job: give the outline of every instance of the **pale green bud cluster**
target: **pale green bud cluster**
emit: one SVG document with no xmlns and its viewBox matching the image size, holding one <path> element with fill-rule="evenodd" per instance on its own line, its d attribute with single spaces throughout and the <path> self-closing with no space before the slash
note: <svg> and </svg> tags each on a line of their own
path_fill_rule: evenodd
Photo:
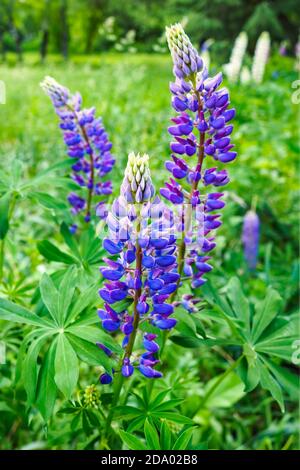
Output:
<svg viewBox="0 0 300 470">
<path fill-rule="evenodd" d="M 151 178 L 149 166 L 149 156 L 146 154 L 142 155 L 131 152 L 128 156 L 128 160 L 124 178 L 121 188 L 121 194 L 129 203 L 140 203 L 151 199 L 154 193 L 154 189 Z"/>
<path fill-rule="evenodd" d="M 179 78 L 184 78 L 188 77 L 197 72 L 201 70 L 203 66 L 203 62 L 180 23 L 178 23 L 166 28 L 166 36 L 169 48 L 173 59 L 174 67 L 173 71 L 175 75 Z"/>
</svg>

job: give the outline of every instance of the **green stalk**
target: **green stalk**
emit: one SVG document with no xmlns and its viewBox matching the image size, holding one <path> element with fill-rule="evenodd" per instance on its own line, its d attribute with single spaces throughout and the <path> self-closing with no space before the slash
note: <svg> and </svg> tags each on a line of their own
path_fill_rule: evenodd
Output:
<svg viewBox="0 0 300 470">
<path fill-rule="evenodd" d="M 177 283 L 177 288 L 171 295 L 169 301 L 171 303 L 174 301 L 177 295 L 182 275 L 184 264 L 185 254 L 186 250 L 185 237 L 185 230 L 182 233 L 182 240 L 179 246 L 178 254 L 177 258 L 178 270 L 180 277 Z M 199 132 L 198 154 L 197 165 L 199 166 L 199 170 L 201 173 L 204 157 L 204 152 L 205 132 Z M 198 102 L 198 115 L 199 119 L 203 108 L 202 103 L 200 92 L 196 90 L 196 74 L 191 78 L 194 88 L 194 92 L 197 98 Z M 162 356 L 169 333 L 170 332 L 166 330 L 163 335 L 162 345 L 160 351 L 160 358 Z M 193 181 L 189 197 L 189 201 L 192 196 L 194 191 L 197 190 L 199 181 Z M 184 226 L 189 227 L 191 220 L 192 214 L 192 210 L 189 210 L 187 219 Z M 149 388 L 151 393 L 153 386 Z"/>
<path fill-rule="evenodd" d="M 121 372 L 122 365 L 125 358 L 130 358 L 132 353 L 139 325 L 140 317 L 137 307 L 141 293 L 141 288 L 135 290 L 133 309 L 134 316 L 133 323 L 133 330 L 130 336 L 129 341 L 126 347 L 124 355 L 121 360 L 119 365 L 119 369 L 115 384 L 114 397 L 107 419 L 106 424 L 106 435 L 109 431 L 109 429 L 113 420 L 115 409 L 119 401 L 124 381 L 124 378 Z M 142 249 L 137 240 L 136 245 L 136 269 L 141 277 L 142 271 Z M 138 221 L 137 232 L 138 234 L 140 230 L 140 224 Z"/>
<path fill-rule="evenodd" d="M 243 353 L 238 359 L 233 362 L 230 366 L 219 378 L 210 388 L 206 393 L 202 399 L 200 403 L 200 405 L 195 414 L 203 407 L 210 397 L 223 381 L 239 364 L 243 358 L 244 357 Z"/>
</svg>

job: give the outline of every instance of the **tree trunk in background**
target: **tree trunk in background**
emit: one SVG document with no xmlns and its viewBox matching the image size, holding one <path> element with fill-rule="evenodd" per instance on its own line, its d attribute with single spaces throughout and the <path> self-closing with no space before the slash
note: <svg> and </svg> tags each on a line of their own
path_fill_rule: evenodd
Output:
<svg viewBox="0 0 300 470">
<path fill-rule="evenodd" d="M 69 35 L 68 14 L 68 4 L 67 0 L 61 0 L 61 6 L 60 10 L 61 16 L 61 25 L 62 29 L 61 34 L 61 52 L 65 60 L 69 59 L 68 58 L 69 48 Z"/>
<path fill-rule="evenodd" d="M 15 39 L 16 51 L 18 58 L 18 62 L 22 62 L 23 60 L 22 48 L 23 36 L 21 32 L 16 28 L 14 28 L 14 35 Z"/>
<path fill-rule="evenodd" d="M 50 35 L 49 28 L 49 18 L 48 20 L 49 14 L 49 8 L 50 4 L 49 0 L 45 0 L 45 9 L 43 14 L 41 30 L 42 30 L 42 36 L 40 46 L 40 52 L 41 62 L 44 62 L 46 58 L 48 50 L 49 38 L 49 33 Z"/>
<path fill-rule="evenodd" d="M 95 38 L 97 34 L 100 23 L 103 18 L 103 11 L 106 4 L 106 0 L 89 0 L 89 9 L 90 13 L 88 19 L 87 33 L 85 49 L 85 53 L 88 54 L 92 51 Z"/>
<path fill-rule="evenodd" d="M 40 50 L 41 62 L 44 62 L 46 58 L 47 54 L 49 38 L 49 30 L 47 29 L 43 29 L 42 36 L 41 44 L 40 46 Z"/>
<path fill-rule="evenodd" d="M 1 31 L 0 36 L 0 48 L 1 58 L 4 63 L 6 60 L 6 52 L 4 40 L 4 35 Z"/>
</svg>

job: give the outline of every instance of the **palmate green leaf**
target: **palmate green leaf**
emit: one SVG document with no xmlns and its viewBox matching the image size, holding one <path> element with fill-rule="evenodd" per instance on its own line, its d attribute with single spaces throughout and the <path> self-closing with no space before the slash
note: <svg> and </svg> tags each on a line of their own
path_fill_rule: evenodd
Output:
<svg viewBox="0 0 300 470">
<path fill-rule="evenodd" d="M 59 390 L 64 394 L 67 399 L 70 399 L 78 381 L 79 371 L 77 355 L 76 354 L 65 334 L 59 334 L 58 339 L 56 352 L 55 359 L 55 382 Z"/>
<path fill-rule="evenodd" d="M 161 421 L 160 432 L 160 446 L 162 450 L 170 450 L 172 447 L 172 434 L 168 426 L 166 421 L 162 420 L 164 421 Z"/>
<path fill-rule="evenodd" d="M 55 403 L 57 395 L 57 387 L 54 380 L 55 370 L 55 360 L 57 343 L 56 338 L 52 343 L 46 354 L 44 359 L 39 373 L 36 404 L 38 409 L 46 422 L 52 417 Z"/>
<path fill-rule="evenodd" d="M 151 416 L 160 420 L 162 419 L 166 419 L 166 420 L 181 424 L 187 424 L 191 425 L 194 424 L 193 420 L 189 418 L 178 413 L 171 412 L 167 412 L 165 411 L 161 412 L 151 411 Z"/>
<path fill-rule="evenodd" d="M 144 414 L 132 420 L 128 426 L 127 430 L 128 432 L 132 432 L 143 428 L 144 423 L 146 418 Z"/>
<path fill-rule="evenodd" d="M 187 450 L 188 446 L 189 443 L 192 437 L 193 431 L 194 433 L 194 429 L 195 428 L 191 427 L 190 428 L 183 430 L 175 442 L 173 446 L 172 450 Z"/>
<path fill-rule="evenodd" d="M 68 207 L 66 203 L 60 200 L 56 197 L 49 195 L 51 194 L 35 191 L 37 192 L 30 192 L 26 195 L 31 199 L 33 199 L 39 203 L 39 204 L 48 209 L 61 210 L 66 210 Z"/>
<path fill-rule="evenodd" d="M 158 435 L 156 428 L 150 423 L 148 419 L 146 419 L 144 425 L 144 432 L 147 444 L 147 448 L 151 450 L 160 450 L 159 436 Z"/>
<path fill-rule="evenodd" d="M 72 256 L 67 253 L 64 252 L 58 248 L 52 243 L 47 240 L 44 240 L 37 243 L 37 247 L 41 255 L 45 257 L 47 260 L 51 261 L 60 262 L 66 264 L 78 264 L 78 261 Z"/>
<path fill-rule="evenodd" d="M 168 394 L 170 393 L 171 389 L 169 388 L 165 389 L 167 390 L 163 390 L 157 393 L 155 397 L 151 400 L 149 407 L 149 408 L 153 409 L 163 403 Z"/>
<path fill-rule="evenodd" d="M 195 323 L 190 315 L 188 315 L 186 311 L 182 308 L 176 308 L 175 315 L 177 322 L 175 329 L 179 332 L 181 336 L 190 337 L 196 337 L 197 335 L 196 327 Z"/>
<path fill-rule="evenodd" d="M 8 191 L 7 193 L 0 197 L 0 240 L 4 239 L 8 231 L 9 227 L 9 211 L 11 195 Z"/>
<path fill-rule="evenodd" d="M 124 406 L 117 406 L 115 409 L 115 416 L 123 420 L 130 420 L 140 416 L 142 414 L 143 419 L 144 417 L 144 412 L 138 408 L 136 408 L 132 406 L 126 405 L 122 405 Z"/>
<path fill-rule="evenodd" d="M 264 361 L 268 368 L 272 373 L 277 381 L 279 382 L 282 387 L 289 395 L 293 400 L 297 401 L 299 397 L 300 380 L 299 376 L 291 372 L 287 369 L 276 364 L 265 357 L 264 356 Z"/>
<path fill-rule="evenodd" d="M 39 285 L 41 296 L 43 302 L 50 314 L 52 318 L 57 325 L 60 325 L 59 318 L 58 295 L 58 291 L 53 282 L 51 278 L 48 274 L 44 273 L 42 277 Z"/>
<path fill-rule="evenodd" d="M 273 290 L 272 288 L 268 288 L 266 296 L 264 300 L 256 304 L 255 309 L 255 314 L 253 319 L 253 323 L 251 332 L 251 336 L 253 343 L 256 343 L 264 331 L 276 316 L 280 308 L 282 301 L 280 296 L 277 291 Z"/>
<path fill-rule="evenodd" d="M 99 348 L 96 345 L 82 339 L 71 334 L 66 333 L 67 337 L 76 353 L 80 359 L 90 365 L 97 366 L 101 365 L 105 368 L 108 373 L 111 373 L 112 366 L 111 365 L 111 361 L 105 353 Z"/>
<path fill-rule="evenodd" d="M 46 341 L 53 333 L 53 331 L 48 331 L 41 333 L 38 338 L 34 340 L 30 345 L 24 360 L 23 367 L 23 375 L 25 388 L 27 395 L 27 402 L 29 406 L 35 401 L 37 381 L 38 375 L 38 368 L 37 359 L 39 354 L 42 347 Z"/>
<path fill-rule="evenodd" d="M 52 184 L 59 186 L 64 185 L 68 183 L 68 178 L 64 178 L 51 175 L 51 173 L 55 173 L 56 171 L 61 169 L 70 168 L 72 164 L 72 159 L 66 159 L 56 163 L 41 171 L 34 177 L 19 186 L 20 191 L 24 192 L 32 188 L 35 188 L 42 184 Z"/>
<path fill-rule="evenodd" d="M 65 324 L 65 320 L 66 320 L 70 306 L 74 294 L 77 278 L 77 270 L 75 266 L 70 266 L 66 272 L 59 286 L 58 293 L 58 323 L 61 325 Z"/>
<path fill-rule="evenodd" d="M 99 328 L 90 326 L 78 326 L 75 324 L 69 327 L 65 330 L 70 333 L 94 344 L 98 342 L 103 343 L 107 347 L 113 351 L 117 353 L 122 352 L 122 348 L 114 339 Z"/>
<path fill-rule="evenodd" d="M 121 439 L 126 445 L 129 449 L 134 450 L 147 450 L 147 449 L 146 445 L 143 444 L 140 439 L 137 438 L 128 432 L 126 432 L 122 430 L 119 431 L 119 432 Z"/>
<path fill-rule="evenodd" d="M 185 399 L 170 399 L 172 400 L 167 400 L 166 402 L 158 404 L 154 406 L 150 406 L 150 409 L 157 412 L 158 411 L 166 411 L 174 409 L 176 407 L 181 404 L 184 400 Z"/>
<path fill-rule="evenodd" d="M 245 326 L 245 332 L 247 333 L 247 337 L 249 337 L 250 331 L 250 308 L 249 303 L 246 298 L 243 292 L 239 278 L 233 277 L 230 281 L 227 286 L 227 294 L 232 306 L 232 308 L 237 317 L 241 320 Z"/>
<path fill-rule="evenodd" d="M 294 341 L 299 337 L 294 336 L 292 337 L 287 337 L 279 338 L 268 341 L 267 340 L 261 343 L 258 343 L 255 347 L 256 352 L 260 353 L 269 354 L 267 355 L 278 357 L 287 361 L 290 362 L 291 358 L 292 345 Z"/>
<path fill-rule="evenodd" d="M 0 299 L 0 319 L 7 320 L 13 322 L 26 324 L 41 327 L 53 327 L 54 323 L 46 318 L 39 317 L 23 307 L 12 302 L 6 299 Z"/>
<path fill-rule="evenodd" d="M 78 296 L 72 307 L 66 320 L 65 324 L 68 325 L 75 321 L 80 314 L 84 310 L 88 307 L 93 308 L 99 301 L 99 295 L 98 293 L 99 285 L 95 283 L 95 284 L 91 285 L 88 289 L 82 291 Z M 84 317 L 75 322 L 77 326 L 85 324 L 86 317 Z M 96 313 L 94 310 L 93 314 L 96 321 L 99 321 Z"/>
<path fill-rule="evenodd" d="M 262 387 L 270 392 L 273 397 L 277 402 L 279 405 L 282 412 L 284 412 L 284 404 L 283 395 L 280 387 L 278 383 L 271 374 L 268 369 L 267 366 L 262 360 L 258 359 L 257 364 L 258 367 L 260 372 L 260 379 Z"/>
</svg>

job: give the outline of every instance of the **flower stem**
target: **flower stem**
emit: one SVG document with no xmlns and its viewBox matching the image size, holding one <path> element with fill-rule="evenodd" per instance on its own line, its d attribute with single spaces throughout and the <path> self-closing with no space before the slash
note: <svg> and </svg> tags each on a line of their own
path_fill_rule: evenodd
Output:
<svg viewBox="0 0 300 470">
<path fill-rule="evenodd" d="M 195 414 L 201 409 L 219 386 L 228 375 L 238 366 L 242 359 L 243 359 L 244 355 L 242 354 L 238 359 L 233 362 L 230 366 L 209 389 L 201 400 L 200 405 Z"/>
<path fill-rule="evenodd" d="M 112 422 L 114 415 L 116 405 L 117 406 L 124 382 L 124 378 L 121 372 L 122 365 L 125 358 L 130 358 L 132 353 L 137 333 L 140 320 L 140 316 L 137 307 L 141 293 L 141 288 L 135 290 L 133 311 L 134 315 L 133 324 L 133 330 L 130 335 L 128 343 L 126 347 L 124 355 L 121 360 L 118 375 L 116 379 L 116 383 L 114 393 L 114 398 L 107 418 L 106 425 L 106 433 L 108 432 Z M 137 240 L 136 245 L 136 272 L 139 279 L 142 274 L 142 249 Z M 140 228 L 140 224 L 138 224 L 137 233 L 139 233 Z"/>
<path fill-rule="evenodd" d="M 186 228 L 182 233 L 182 239 L 179 247 L 177 259 L 179 277 L 176 290 L 171 294 L 170 299 L 170 304 L 174 301 L 177 295 L 181 280 L 184 264 L 185 255 L 186 249 L 185 236 Z M 200 132 L 199 135 L 198 153 L 197 164 L 197 169 L 201 174 L 204 157 L 204 152 L 205 132 Z M 194 76 L 192 80 L 195 94 L 197 98 L 198 104 L 198 118 L 200 122 L 201 115 L 203 108 L 202 101 L 200 93 L 196 89 L 196 76 Z M 198 189 L 199 179 L 194 179 L 189 196 L 189 200 L 190 200 L 194 192 Z M 161 358 L 168 336 L 168 331 L 166 331 L 164 335 L 160 352 L 160 356 Z M 185 221 L 185 227 L 189 227 L 191 221 L 192 211 L 189 209 L 187 221 Z"/>
<path fill-rule="evenodd" d="M 90 160 L 90 164 L 91 188 L 88 189 L 87 206 L 86 213 L 87 217 L 90 213 L 91 208 L 94 185 L 95 172 L 94 167 L 94 157 L 92 149 L 89 138 L 84 127 L 80 124 L 79 123 L 76 112 L 75 111 L 72 106 L 68 105 L 67 106 L 74 114 L 76 118 L 77 124 L 79 127 L 81 131 L 83 137 L 87 145 L 91 150 L 91 153 L 89 154 Z"/>
</svg>

